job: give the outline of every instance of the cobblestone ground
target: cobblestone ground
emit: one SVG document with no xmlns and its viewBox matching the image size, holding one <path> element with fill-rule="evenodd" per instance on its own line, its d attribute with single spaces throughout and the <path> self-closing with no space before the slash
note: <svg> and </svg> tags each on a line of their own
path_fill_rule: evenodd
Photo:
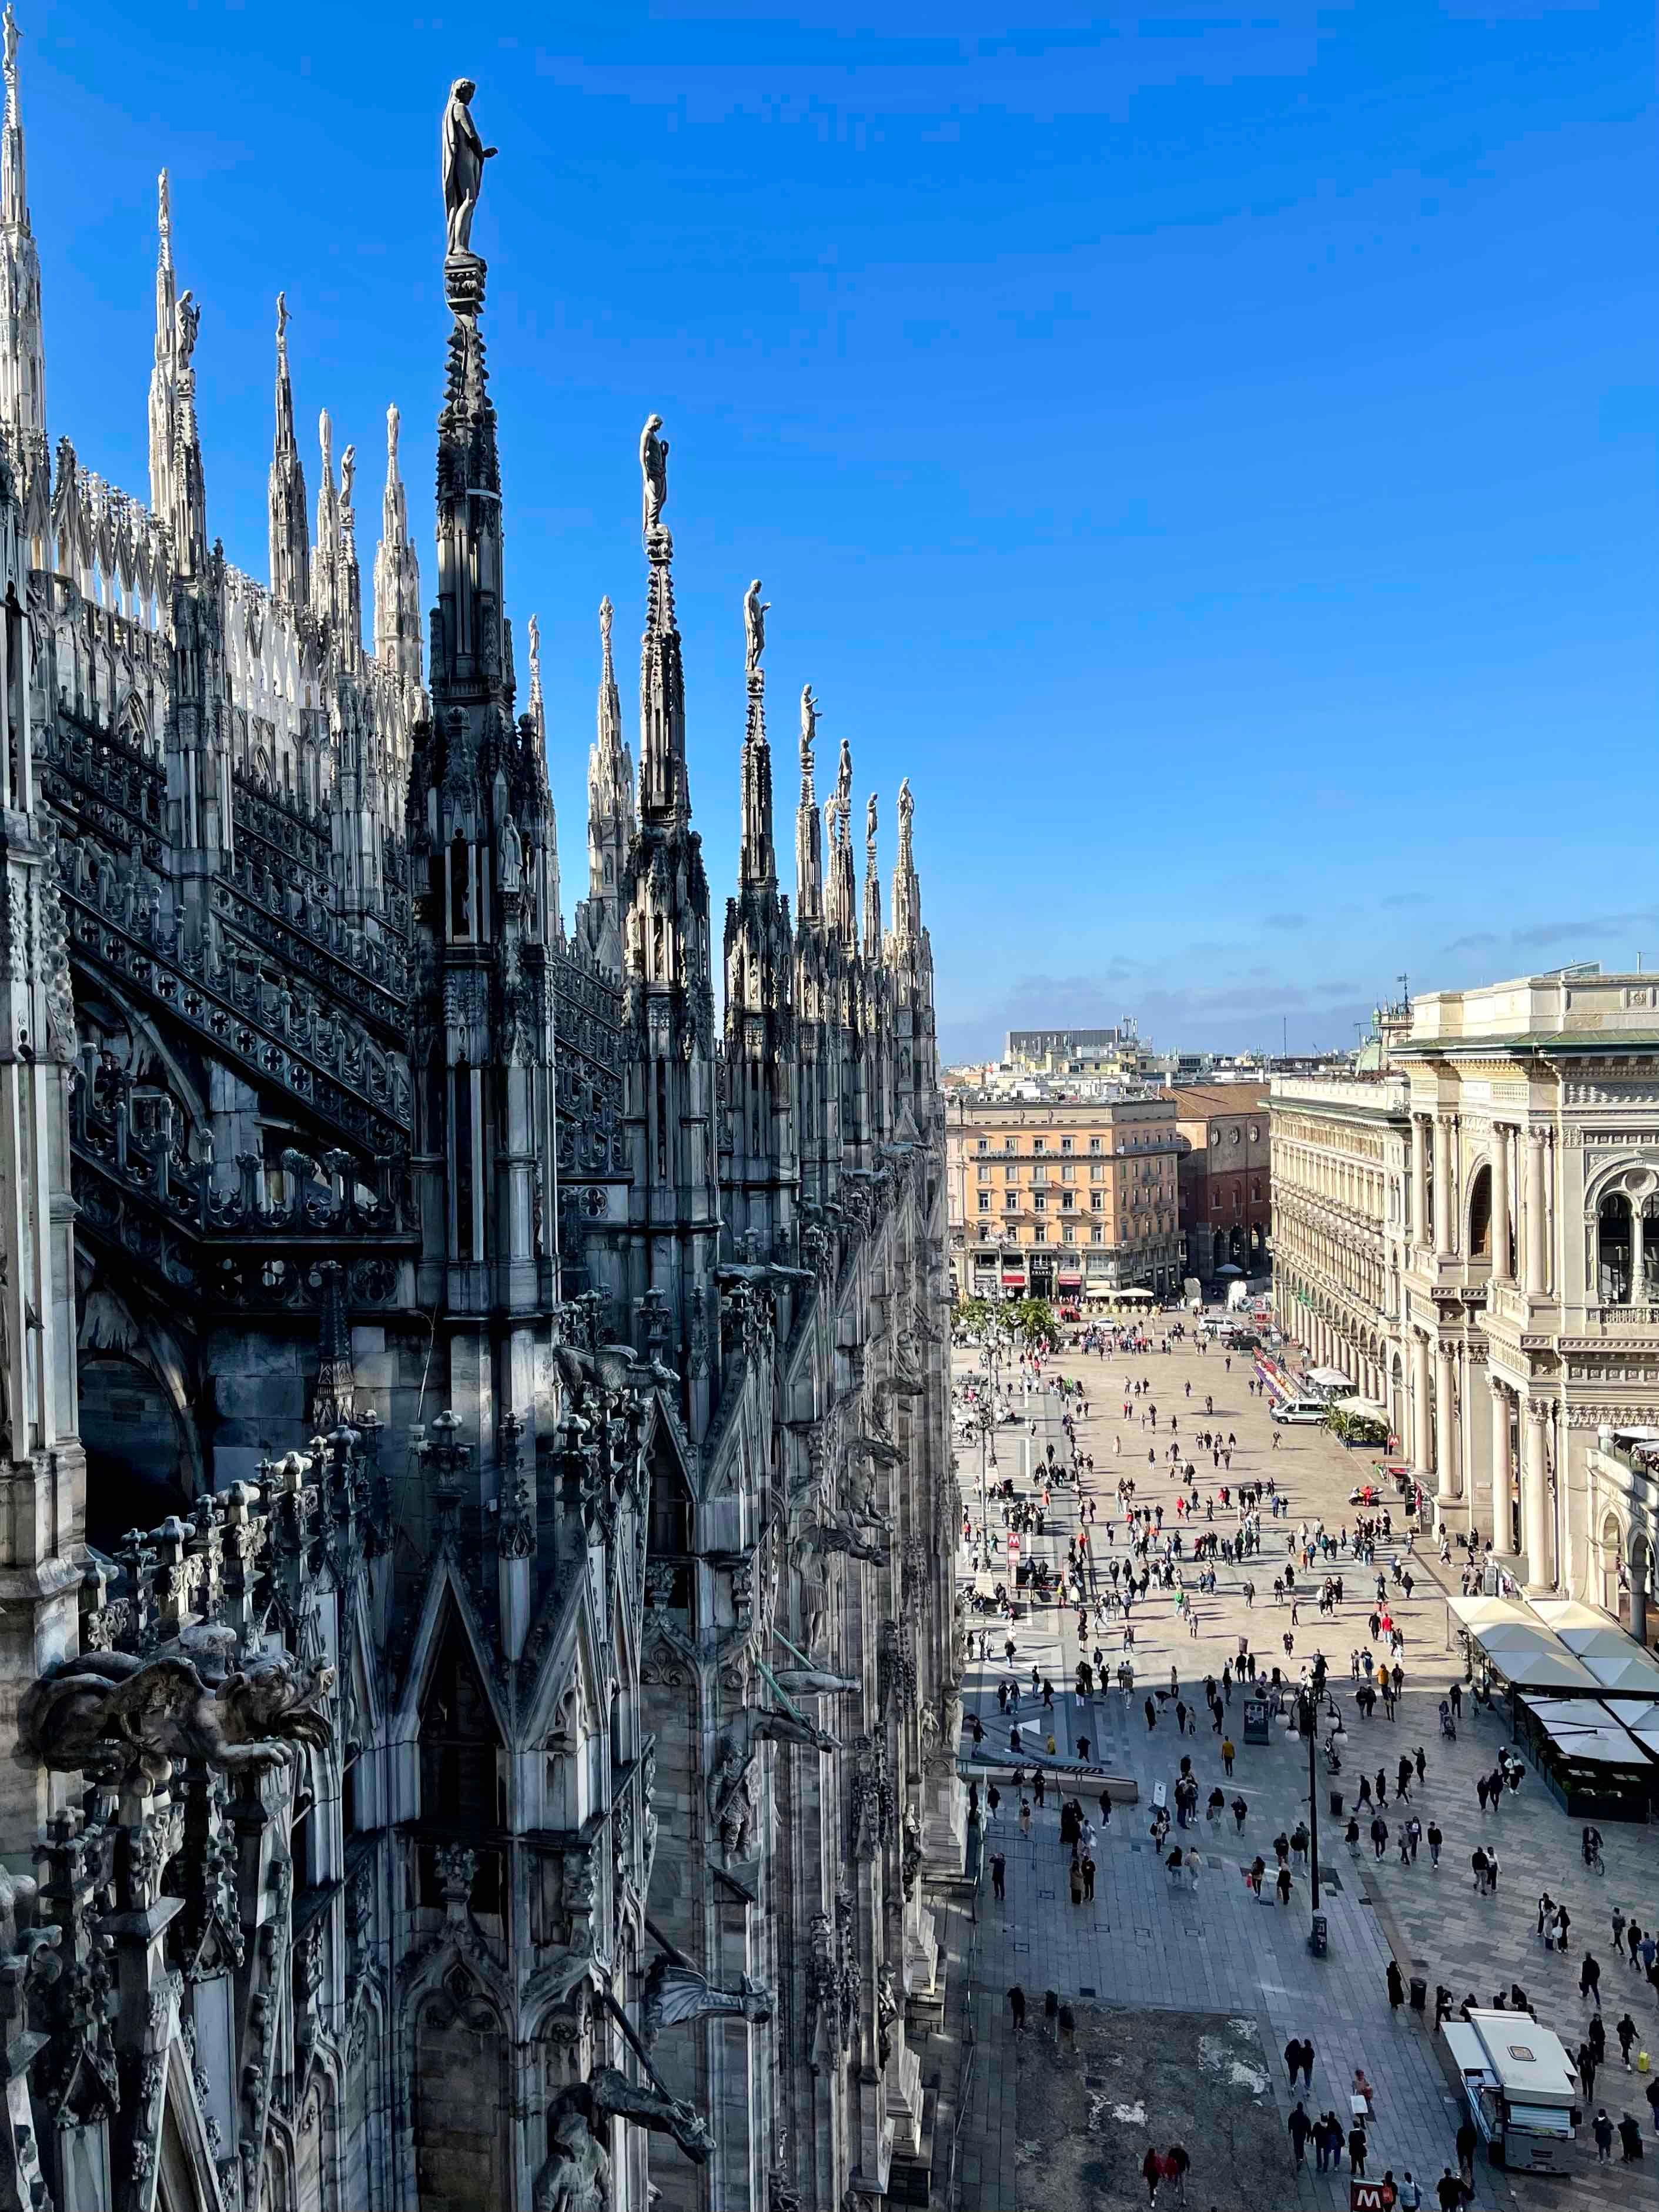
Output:
<svg viewBox="0 0 1659 2212">
<path fill-rule="evenodd" d="M 1386 1963 L 1486 2001 L 1518 1979 L 1543 2022 L 1575 2048 L 1589 2019 L 1577 1985 L 1585 1948 L 1599 1959 L 1611 2062 L 1597 2076 L 1595 2102 L 1644 2121 L 1648 2150 L 1641 2168 L 1585 2166 L 1571 2185 L 1571 2201 L 1600 2207 L 1655 2201 L 1659 2153 L 1641 2075 L 1621 2067 L 1613 2024 L 1628 2008 L 1659 2070 L 1659 2008 L 1643 1976 L 1612 1954 L 1612 1911 L 1659 1928 L 1659 1845 L 1647 1827 L 1603 1821 L 1607 1875 L 1583 1867 L 1577 1830 L 1533 1771 L 1496 1814 L 1480 1814 L 1474 1786 L 1510 1735 L 1502 1715 L 1466 1716 L 1455 1746 L 1438 1737 L 1437 1706 L 1457 1672 L 1444 1601 L 1456 1577 L 1419 1540 L 1413 1597 L 1390 1605 L 1407 1637 L 1398 1721 L 1362 1721 L 1345 1692 L 1351 1650 L 1367 1644 L 1374 1574 L 1344 1562 L 1345 1602 L 1333 1623 L 1304 1607 L 1290 1659 L 1281 1650 L 1291 1608 L 1274 1605 L 1270 1587 L 1302 1519 L 1352 1528 L 1349 1490 L 1371 1464 L 1316 1428 L 1273 1429 L 1263 1400 L 1248 1392 L 1249 1358 L 1186 1346 L 1166 1354 L 1065 1357 L 1059 1371 L 1085 1381 L 1091 1406 L 1079 1439 L 1095 1461 L 1093 1546 L 1099 1563 L 1113 1556 L 1106 1537 L 1120 1473 L 1134 1473 L 1140 1502 L 1174 1507 L 1175 1481 L 1146 1455 L 1167 1445 L 1171 1414 L 1183 1438 L 1210 1427 L 1237 1437 L 1230 1478 L 1192 1449 L 1202 1499 L 1221 1482 L 1273 1476 L 1291 1510 L 1263 1523 L 1263 1552 L 1197 1601 L 1196 1636 L 1156 1589 L 1134 1610 L 1136 1690 L 1079 1700 L 1071 1692 L 1078 1660 L 1101 1642 L 1114 1668 L 1121 1655 L 1121 1622 L 1079 1644 L 1075 1611 L 1042 1607 L 1014 1626 L 1026 1745 L 1039 1711 L 1029 1691 L 1034 1665 L 1055 1689 L 1053 1729 L 1062 1750 L 1086 1735 L 1095 1759 L 1138 1782 L 1140 1801 L 1099 1826 L 1097 1797 L 1079 1791 L 1097 1827 L 1095 1900 L 1072 1907 L 1054 1793 L 1024 1838 L 1007 1790 L 986 1848 L 1006 1856 L 1006 1905 L 982 1886 L 971 1971 L 975 2049 L 958 2142 L 958 2202 L 973 2212 L 1054 2204 L 1015 2155 L 1024 2091 L 1004 1992 L 1018 1981 L 1040 2014 L 1044 1990 L 1139 2013 L 1219 2014 L 1257 2023 L 1282 2126 L 1294 2101 L 1280 2054 L 1292 2034 L 1316 2045 L 1310 2110 L 1343 2109 L 1358 2065 L 1376 2091 L 1367 2178 L 1410 2166 L 1431 2203 L 1461 2115 L 1429 2021 L 1387 2002 Z M 1197 1890 L 1171 1885 L 1148 1836 L 1153 1786 L 1173 1784 L 1182 1752 L 1192 1757 L 1202 1800 L 1224 1776 L 1198 1685 L 1236 1652 L 1241 1633 L 1290 1671 L 1322 1648 L 1348 1728 L 1343 1776 L 1317 1778 L 1328 1955 L 1310 1955 L 1308 1871 L 1297 1867 L 1289 1908 L 1250 1893 L 1241 1869 L 1308 1811 L 1306 1753 L 1292 1737 L 1247 1747 L 1234 1703 L 1235 1786 L 1249 1805 L 1243 1835 L 1200 1822 L 1193 1838 L 1204 1859 Z M 1328 1813 L 1328 1791 L 1385 1766 L 1392 1828 L 1397 1759 L 1422 1744 L 1429 1764 L 1411 1808 L 1445 1831 L 1443 1866 L 1375 1860 L 1367 1839 L 1351 1855 Z M 1206 2130 L 1200 2112 L 1188 2199 L 1194 2206 L 1239 2203 L 1224 2130 Z M 990 1659 L 969 1666 L 967 1705 L 987 1729 L 984 1754 L 1007 1753 L 1008 1726 L 995 1705 L 1007 1627 L 996 1625 Z M 1563 2183 L 1503 2174 L 1480 2163 L 1474 2174 L 1480 2205 L 1563 2203 Z M 1149 1733 L 1142 1699 L 1175 1665 L 1202 1732 L 1177 1746 L 1171 1699 Z M 1293 2172 L 1287 2157 L 1281 2195 L 1254 2201 L 1346 2206 L 1350 2177 Z M 1544 1887 L 1574 1915 L 1569 1954 L 1546 1953 L 1534 1936 L 1536 1898 Z M 1079 1515 L 1070 1488 L 1057 1488 L 1039 1553 L 1061 1561 Z M 1035 1395 L 1031 1464 L 1063 1448 L 1057 1399 Z M 1496 1896 L 1475 1893 L 1468 1859 L 1477 1843 L 1498 1849 L 1502 1869 Z M 1004 1428 L 996 1472 L 1024 1486 L 1024 1431 Z M 960 1452 L 961 1484 L 972 1518 L 980 1519 L 978 1448 Z M 1123 1381 L 1145 1376 L 1153 1387 L 1123 1419 Z M 1158 1409 L 1157 1436 L 1141 1420 L 1148 1402 Z"/>
</svg>

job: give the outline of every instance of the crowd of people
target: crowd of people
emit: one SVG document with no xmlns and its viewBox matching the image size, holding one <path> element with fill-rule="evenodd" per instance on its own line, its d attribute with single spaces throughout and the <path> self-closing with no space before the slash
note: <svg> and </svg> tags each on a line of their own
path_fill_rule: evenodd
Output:
<svg viewBox="0 0 1659 2212">
<path fill-rule="evenodd" d="M 1007 1557 L 1011 1572 L 978 1598 L 981 1613 L 1017 1622 L 1031 1600 L 1074 1608 L 1079 1653 L 1073 1685 L 1079 1715 L 1114 1682 L 1126 1701 L 1138 1691 L 1136 1620 L 1164 1596 L 1153 1628 L 1200 1641 L 1223 1571 L 1248 1613 L 1271 1563 L 1274 1607 L 1290 1609 L 1279 1656 L 1268 1665 L 1246 1638 L 1185 1689 L 1177 1664 L 1148 1686 L 1141 1704 L 1149 1735 L 1197 1735 L 1200 1717 L 1224 1772 L 1205 1797 L 1192 1753 L 1181 1752 L 1149 1826 L 1172 1886 L 1196 1891 L 1207 1864 L 1196 1843 L 1200 1819 L 1236 1848 L 1251 1814 L 1248 1799 L 1221 1786 L 1235 1771 L 1231 1708 L 1237 1692 L 1267 1699 L 1336 1723 L 1326 1755 L 1333 1772 L 1356 1757 L 1319 1653 L 1295 1654 L 1304 1607 L 1322 1626 L 1357 1616 L 1364 1635 L 1350 1650 L 1347 1698 L 1362 1724 L 1396 1723 L 1406 1684 L 1407 1625 L 1398 1611 L 1417 1588 L 1414 1527 L 1396 1528 L 1391 1504 L 1368 1496 L 1349 1525 L 1304 1515 L 1290 1528 L 1291 1501 L 1274 1475 L 1233 1477 L 1238 1439 L 1206 1393 L 1200 1418 L 1188 1382 L 1172 1414 L 1150 1376 L 1126 1374 L 1112 1399 L 1114 1461 L 1132 1432 L 1148 1437 L 1146 1470 L 1115 1474 L 1112 1509 L 1102 1521 L 1082 1423 L 1103 1389 L 1052 1372 L 1039 1356 L 1023 1364 L 1019 1395 L 1030 1437 L 1045 1397 L 1058 1416 L 1062 1446 L 1047 1445 L 1030 1488 L 1003 1477 L 980 1524 L 964 1513 L 963 1541 L 981 1557 Z M 1013 1670 L 1018 1646 L 1012 1632 L 1001 1641 L 1008 1673 L 996 1683 L 997 1712 L 1013 1764 L 1010 1814 L 1027 1837 L 1053 1793 L 1042 1759 L 1087 1763 L 1092 1745 L 1038 1667 L 1025 1685 Z M 1351 1851 L 1398 1863 L 1437 1874 L 1447 1840 L 1439 1817 L 1423 1819 L 1413 1801 L 1429 1771 L 1427 1747 L 1415 1743 L 1357 1776 L 1356 1803 L 1341 1832 Z M 1368 2176 L 1365 2116 L 1296 2109 L 1289 2126 L 1298 2164 L 1311 2142 L 1317 2167 Z M 1301 1822 L 1254 1856 L 1244 1878 L 1288 1907 L 1307 1858 L 1308 1832 Z M 1097 1830 L 1077 1795 L 1056 1796 L 1074 1908 L 1094 1899 Z M 1606 2051 L 1596 1963 L 1589 1955 L 1580 1996 L 1592 2014 L 1576 2058 L 1589 2104 Z M 1503 1747 L 1477 1784 L 1478 1814 L 1488 1821 L 1519 1790 L 1528 1768 Z M 1077 1348 L 1102 1357 L 1168 1353 L 1174 1333 L 1085 1331 Z M 1659 1936 L 1618 1916 L 1614 1947 L 1659 1994 Z M 1589 2126 L 1598 2157 L 1643 2155 L 1640 2125 L 1598 2107 Z M 1434 2187 L 1443 2209 L 1471 2201 L 1475 2130 L 1465 2122 L 1455 2172 L 1448 2165 Z M 1503 1869 L 1492 1824 L 1473 1845 L 1468 1863 L 1476 1895 L 1498 1898 Z M 1006 1854 L 996 1839 L 1004 1801 L 994 1784 L 975 1815 L 986 1819 L 994 1896 L 1006 1898 Z M 1143 2172 L 1153 2204 L 1159 2187 L 1178 2179 L 1183 2203 L 1188 2160 L 1177 2144 L 1167 2154 L 1149 2148 Z M 1548 1898 L 1540 1904 L 1540 1943 L 1565 1951 L 1572 1916 Z M 1463 1710 L 1463 1685 L 1454 1680 L 1439 1700 L 1440 1736 L 1455 1743 Z M 1623 2063 L 1632 2064 L 1641 2039 L 1627 2005 L 1615 2029 Z M 1408 2169 L 1383 2172 L 1404 2206 L 1422 2203 L 1422 2191 Z M 1069 2008 L 1050 1992 L 1042 2021 L 1068 2048 L 1076 2029 L 1055 2025 Z M 1395 2009 L 1405 1997 L 1398 1965 L 1389 1962 L 1388 1997 Z M 1494 2002 L 1526 2011 L 1525 1992 L 1514 1986 Z M 1659 2075 L 1644 2093 L 1659 2130 Z M 1026 2027 L 1024 1995 L 1009 1991 L 1018 2027 Z M 1101 1789 L 1101 1832 L 1113 1819 L 1109 1790 Z M 1054 1565 L 1035 1553 L 1036 1538 L 1053 1542 Z M 989 1663 L 990 1630 L 980 1631 L 980 1656 Z M 983 1719 L 972 1720 L 975 1745 L 987 1740 Z"/>
</svg>

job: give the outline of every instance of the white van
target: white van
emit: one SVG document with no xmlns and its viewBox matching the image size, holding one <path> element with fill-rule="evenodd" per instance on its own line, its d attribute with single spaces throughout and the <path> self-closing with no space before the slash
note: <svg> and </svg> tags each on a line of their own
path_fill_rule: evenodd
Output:
<svg viewBox="0 0 1659 2212">
<path fill-rule="evenodd" d="M 1549 2172 L 1572 2172 L 1580 2163 L 1572 2148 L 1583 2117 L 1582 2084 L 1559 2037 L 1523 2013 L 1472 2008 L 1466 2020 L 1448 2021 L 1441 2033 L 1456 2063 L 1470 2115 L 1486 2145 L 1492 2166 Z"/>
<path fill-rule="evenodd" d="M 1270 1417 L 1275 1423 L 1293 1425 L 1316 1425 L 1323 1422 L 1329 1410 L 1328 1401 L 1320 1398 L 1304 1396 L 1289 1399 L 1271 1407 Z"/>
</svg>

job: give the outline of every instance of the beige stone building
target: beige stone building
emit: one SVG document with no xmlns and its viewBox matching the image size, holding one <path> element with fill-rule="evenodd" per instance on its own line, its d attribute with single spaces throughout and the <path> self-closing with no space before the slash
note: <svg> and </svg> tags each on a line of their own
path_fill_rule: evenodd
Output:
<svg viewBox="0 0 1659 2212">
<path fill-rule="evenodd" d="M 1058 1298 L 1105 1295 L 1132 1285 L 1163 1293 L 1177 1285 L 1182 1266 L 1176 1167 L 1180 1148 L 1172 1099 L 1155 1097 L 1107 1102 L 1018 1102 L 957 1092 L 946 1099 L 946 1152 L 952 1271 L 958 1296 L 1021 1294 Z"/>
<path fill-rule="evenodd" d="M 1659 1494 L 1644 1449 L 1659 1431 L 1659 984 L 1650 975 L 1605 974 L 1590 966 L 1419 999 L 1376 1082 L 1276 1084 L 1272 1106 L 1281 1318 L 1291 1331 L 1389 1405 L 1405 1446 L 1451 1525 L 1492 1534 L 1498 1552 L 1518 1560 L 1528 1589 L 1585 1598 L 1645 1629 Z"/>
</svg>

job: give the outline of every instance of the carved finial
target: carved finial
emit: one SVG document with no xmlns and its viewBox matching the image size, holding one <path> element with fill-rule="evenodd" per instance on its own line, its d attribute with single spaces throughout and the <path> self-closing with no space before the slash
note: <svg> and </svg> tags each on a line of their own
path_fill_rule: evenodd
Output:
<svg viewBox="0 0 1659 2212">
<path fill-rule="evenodd" d="M 613 605 L 607 595 L 602 598 L 599 612 L 604 652 L 608 655 L 610 651 L 614 611 Z"/>
<path fill-rule="evenodd" d="M 657 435 L 662 427 L 662 418 L 654 412 L 648 416 L 640 439 L 640 458 L 643 483 L 643 533 L 648 546 L 651 533 L 659 526 L 667 497 L 667 471 L 668 441 Z"/>
<path fill-rule="evenodd" d="M 331 439 L 331 422 L 327 409 L 319 411 L 319 434 L 325 479 L 331 487 L 333 482 L 333 471 Z"/>
<path fill-rule="evenodd" d="M 286 362 L 286 328 L 291 318 L 286 305 L 285 292 L 279 290 L 276 298 L 276 335 L 279 357 Z"/>
<path fill-rule="evenodd" d="M 398 468 L 398 450 L 400 423 L 400 411 L 395 402 L 389 404 L 386 412 L 387 459 L 389 477 L 397 477 Z"/>
<path fill-rule="evenodd" d="M 532 712 L 539 720 L 543 708 L 543 700 L 540 651 L 540 632 L 538 618 L 533 612 L 527 621 L 530 677 L 530 699 Z"/>
<path fill-rule="evenodd" d="M 168 171 L 164 167 L 158 174 L 158 231 L 161 245 L 161 257 L 164 264 L 171 265 L 171 228 L 169 179 Z"/>
</svg>

